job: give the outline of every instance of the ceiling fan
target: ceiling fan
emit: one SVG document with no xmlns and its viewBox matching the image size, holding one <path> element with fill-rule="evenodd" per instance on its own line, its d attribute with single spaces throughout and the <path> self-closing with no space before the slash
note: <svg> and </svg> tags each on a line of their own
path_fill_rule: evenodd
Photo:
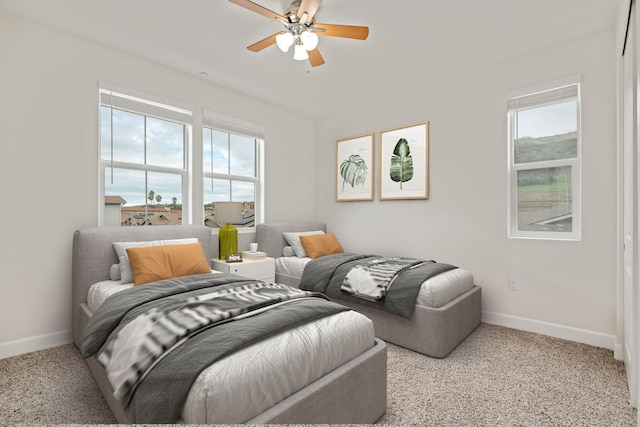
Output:
<svg viewBox="0 0 640 427">
<path fill-rule="evenodd" d="M 315 15 L 323 0 L 293 0 L 282 16 L 250 0 L 229 0 L 230 2 L 271 19 L 276 20 L 284 24 L 285 30 L 270 36 L 247 47 L 251 52 L 258 52 L 276 43 L 283 52 L 287 52 L 291 46 L 294 46 L 294 60 L 309 60 L 310 64 L 314 67 L 324 64 L 325 62 L 317 47 L 318 41 L 318 36 L 329 36 L 364 40 L 368 38 L 369 27 L 315 23 Z"/>
</svg>

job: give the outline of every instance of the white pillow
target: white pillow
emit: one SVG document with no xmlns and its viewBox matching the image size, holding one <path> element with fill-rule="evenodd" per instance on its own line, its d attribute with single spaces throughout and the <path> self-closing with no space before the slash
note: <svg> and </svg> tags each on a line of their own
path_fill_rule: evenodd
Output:
<svg viewBox="0 0 640 427">
<path fill-rule="evenodd" d="M 286 257 L 295 257 L 296 255 L 291 246 L 285 246 L 283 249 L 283 256 Z"/>
<path fill-rule="evenodd" d="M 113 281 L 118 281 L 121 279 L 121 275 L 120 266 L 119 264 L 113 264 L 110 268 L 110 279 Z"/>
<path fill-rule="evenodd" d="M 119 259 L 120 271 L 120 279 L 122 284 L 131 283 L 133 282 L 133 274 L 131 268 L 129 259 L 126 250 L 128 248 L 136 248 L 154 246 L 159 246 L 177 244 L 190 244 L 199 242 L 197 238 L 185 238 L 181 239 L 176 239 L 162 240 L 138 242 L 114 242 L 113 246 Z"/>
<path fill-rule="evenodd" d="M 299 257 L 306 257 L 307 255 L 303 247 L 299 237 L 301 235 L 308 235 L 325 234 L 324 231 L 318 231 L 294 232 L 283 232 L 283 235 L 295 253 Z"/>
</svg>

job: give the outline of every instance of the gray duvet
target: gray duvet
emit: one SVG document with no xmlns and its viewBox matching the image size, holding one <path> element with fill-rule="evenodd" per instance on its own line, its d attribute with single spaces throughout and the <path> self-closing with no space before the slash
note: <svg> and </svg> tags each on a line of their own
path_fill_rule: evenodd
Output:
<svg viewBox="0 0 640 427">
<path fill-rule="evenodd" d="M 122 402 L 130 421 L 134 423 L 173 423 L 177 421 L 192 384 L 201 372 L 214 362 L 252 343 L 313 320 L 346 310 L 346 308 L 328 301 L 321 294 L 298 291 L 283 285 L 267 284 L 232 275 L 197 275 L 177 278 L 148 284 L 115 294 L 107 300 L 90 320 L 83 332 L 82 356 L 108 360 L 117 340 L 123 341 L 128 327 L 142 317 L 157 314 L 173 315 L 188 306 L 188 311 L 200 313 L 196 318 L 213 319 L 200 321 L 198 327 L 188 326 L 185 331 L 176 334 L 176 342 L 163 342 L 161 347 L 172 350 L 154 359 L 150 369 L 139 373 L 140 381 L 131 381 L 131 388 Z M 146 331 L 138 350 L 144 352 L 157 341 L 157 334 Z M 151 323 L 156 323 L 161 316 L 156 316 Z"/>
<path fill-rule="evenodd" d="M 379 309 L 410 319 L 413 313 L 417 297 L 421 286 L 424 281 L 441 273 L 457 268 L 453 265 L 438 263 L 434 261 L 424 262 L 414 268 L 404 270 L 398 274 L 389 288 L 384 298 L 379 301 L 373 301 L 356 297 L 341 290 L 346 276 L 353 267 L 364 264 L 379 257 L 374 255 L 368 255 L 348 253 L 341 253 L 320 257 L 312 260 L 306 265 L 299 285 L 299 289 L 322 293 L 326 295 L 333 300 L 343 300 L 368 306 Z"/>
</svg>

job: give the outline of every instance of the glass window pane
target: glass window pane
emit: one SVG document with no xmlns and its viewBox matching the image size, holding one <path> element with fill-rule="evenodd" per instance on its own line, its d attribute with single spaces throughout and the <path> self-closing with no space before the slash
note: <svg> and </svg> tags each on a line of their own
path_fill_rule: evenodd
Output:
<svg viewBox="0 0 640 427">
<path fill-rule="evenodd" d="M 236 226 L 245 227 L 251 227 L 255 225 L 255 184 L 251 182 L 233 181 L 221 179 L 216 179 L 204 178 L 204 224 L 210 227 L 219 227 L 213 221 L 216 202 L 242 202 L 243 220 L 243 224 L 235 224 Z"/>
<path fill-rule="evenodd" d="M 231 186 L 232 189 L 231 194 L 231 201 L 236 202 L 240 202 L 253 203 L 255 199 L 255 184 L 252 182 L 232 181 Z"/>
<path fill-rule="evenodd" d="M 170 209 L 174 198 L 176 199 L 176 204 L 181 204 L 182 186 L 182 175 L 154 172 L 147 172 L 147 204 L 151 207 L 163 209 L 166 211 Z"/>
<path fill-rule="evenodd" d="M 255 184 L 251 182 L 234 181 L 231 183 L 232 193 L 231 201 L 243 203 L 242 211 L 243 213 L 243 227 L 253 227 L 255 224 Z"/>
<path fill-rule="evenodd" d="M 218 179 L 204 178 L 204 201 L 205 205 L 211 203 L 219 201 L 227 202 L 231 201 L 231 181 L 223 179 Z"/>
<path fill-rule="evenodd" d="M 124 206 L 142 206 L 146 204 L 145 189 L 145 175 L 144 171 L 130 170 L 125 169 L 113 168 L 113 183 L 111 177 L 112 169 L 108 167 L 105 170 L 105 197 L 121 197 L 124 201 Z"/>
<path fill-rule="evenodd" d="M 229 180 L 205 178 L 204 181 L 204 225 L 214 228 L 219 228 L 219 225 L 214 222 L 215 204 L 217 202 L 229 202 L 231 195 L 231 183 Z"/>
<path fill-rule="evenodd" d="M 255 163 L 256 155 L 256 143 L 255 139 L 237 135 L 230 135 L 230 173 L 233 175 L 254 177 L 256 174 L 256 167 Z"/>
<path fill-rule="evenodd" d="M 113 160 L 142 164 L 144 163 L 144 116 L 115 109 L 113 109 Z"/>
<path fill-rule="evenodd" d="M 138 225 L 144 222 L 145 217 L 145 206 L 146 202 L 145 191 L 145 175 L 144 171 L 138 171 L 114 168 L 112 169 L 107 167 L 105 170 L 105 198 L 104 225 L 109 226 L 132 225 Z"/>
<path fill-rule="evenodd" d="M 514 142 L 514 163 L 520 163 L 577 158 L 577 132 L 578 128 L 577 101 L 570 101 L 517 111 L 514 115 L 516 140 Z"/>
<path fill-rule="evenodd" d="M 213 173 L 229 174 L 229 135 L 228 133 L 216 130 L 212 130 L 213 154 Z M 211 165 L 205 166 L 205 170 L 210 171 Z"/>
<path fill-rule="evenodd" d="M 517 171 L 517 187 L 518 231 L 572 232 L 572 171 L 571 166 L 558 167 L 523 170 Z"/>
<path fill-rule="evenodd" d="M 145 171 L 113 168 L 113 183 L 111 183 L 111 168 L 105 168 L 105 225 L 121 225 L 125 226 L 142 225 L 165 225 L 182 223 L 182 206 L 181 195 L 182 177 L 176 174 L 154 173 L 150 172 L 146 174 L 147 181 L 145 186 Z M 147 187 L 153 190 L 147 191 Z"/>
<path fill-rule="evenodd" d="M 256 177 L 256 149 L 257 143 L 255 139 L 208 128 L 204 128 L 203 133 L 203 171 L 218 174 L 228 174 L 251 177 Z"/>
<path fill-rule="evenodd" d="M 151 117 L 147 117 L 146 129 L 147 149 L 147 164 L 160 166 L 180 168 L 184 168 L 184 125 Z"/>
</svg>

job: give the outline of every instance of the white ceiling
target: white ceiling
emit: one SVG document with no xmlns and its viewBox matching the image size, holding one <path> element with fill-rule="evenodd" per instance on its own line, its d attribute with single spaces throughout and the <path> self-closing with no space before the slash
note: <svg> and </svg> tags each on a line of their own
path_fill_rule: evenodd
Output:
<svg viewBox="0 0 640 427">
<path fill-rule="evenodd" d="M 444 78 L 459 70 L 466 70 L 523 55 L 615 26 L 623 0 L 325 0 L 316 14 L 316 22 L 369 26 L 369 38 L 365 41 L 321 36 L 318 47 L 326 60 L 324 65 L 313 68 L 305 61 L 293 61 L 291 53 L 282 53 L 275 45 L 257 53 L 247 51 L 247 46 L 282 29 L 283 25 L 223 0 L 0 0 L 0 9 L 164 65 L 299 112 L 311 118 L 320 118 L 366 103 L 413 81 Z M 281 14 L 291 2 L 286 0 L 253 0 L 259 4 Z"/>
</svg>

